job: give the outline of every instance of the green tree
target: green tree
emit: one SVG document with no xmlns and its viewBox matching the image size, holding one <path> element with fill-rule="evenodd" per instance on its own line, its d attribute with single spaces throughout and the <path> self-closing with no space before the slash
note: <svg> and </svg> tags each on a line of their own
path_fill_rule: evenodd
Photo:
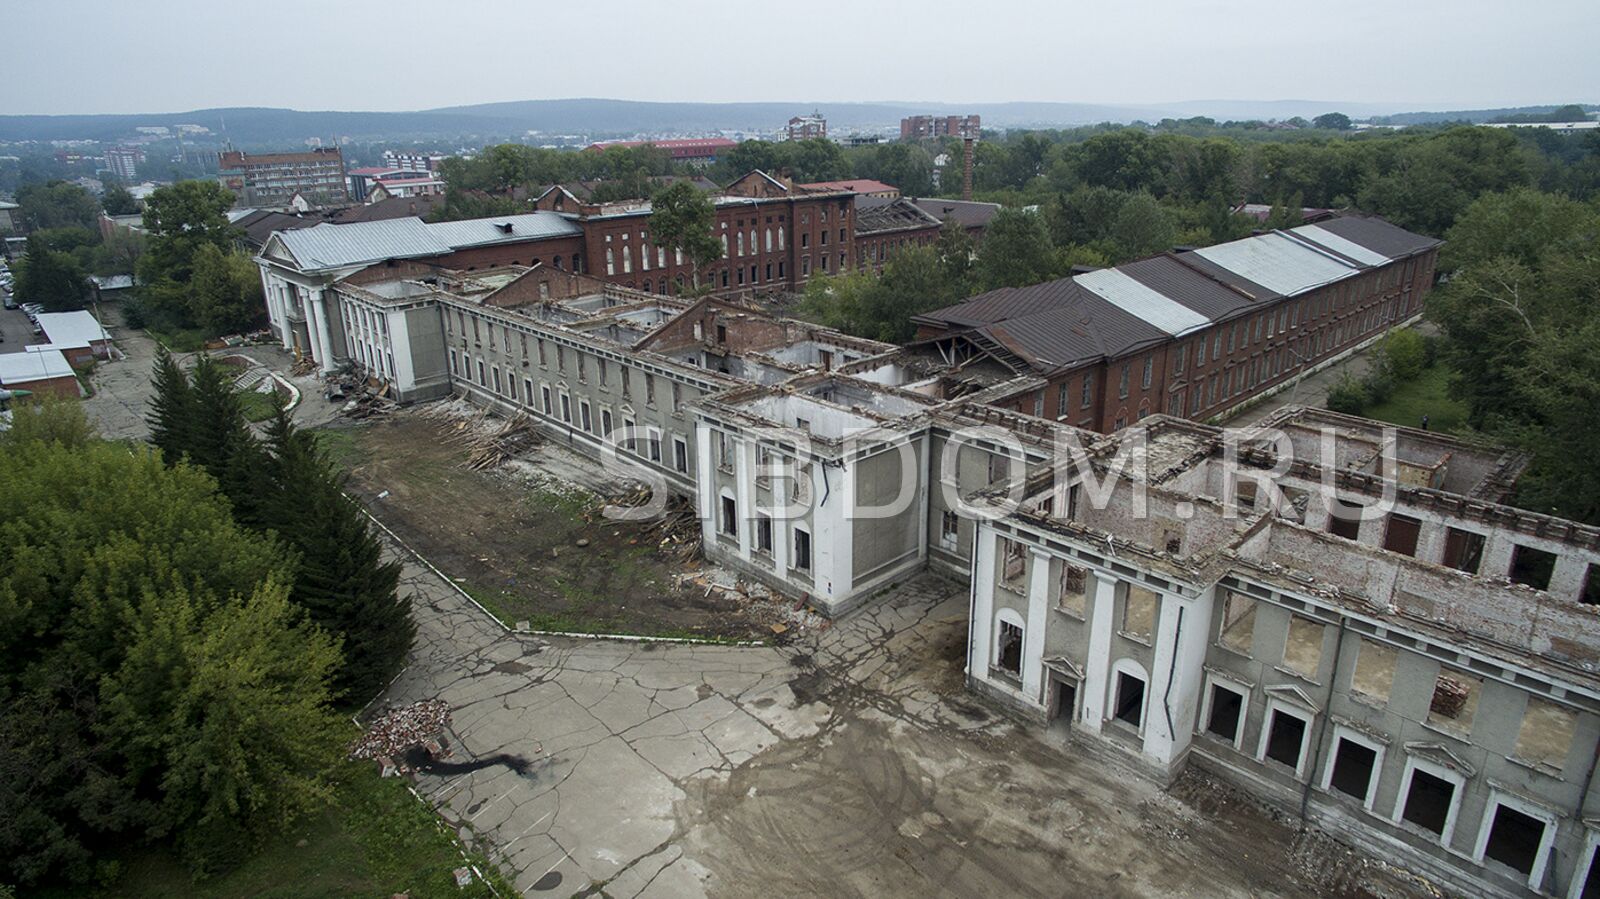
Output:
<svg viewBox="0 0 1600 899">
<path fill-rule="evenodd" d="M 18 267 L 15 284 L 17 299 L 26 302 L 39 302 L 49 311 L 68 311 L 82 308 L 88 295 L 88 285 L 86 277 L 76 258 L 70 253 L 49 249 L 44 240 L 36 236 L 30 236 L 27 242 L 25 254 Z"/>
<path fill-rule="evenodd" d="M 1534 458 L 1518 487 L 1517 500 L 1522 506 L 1600 524 L 1600 483 L 1590 459 L 1600 428 L 1592 412 L 1600 392 L 1600 333 L 1592 313 L 1594 297 L 1600 293 L 1600 210 L 1556 197 L 1513 191 L 1480 197 L 1449 232 L 1454 275 L 1429 299 L 1429 316 L 1441 325 L 1444 358 L 1453 369 L 1450 392 L 1468 405 L 1468 423 L 1492 437 L 1526 448 Z"/>
<path fill-rule="evenodd" d="M 953 218 L 946 218 L 942 224 L 939 237 L 935 246 L 946 280 L 955 286 L 955 291 L 962 296 L 966 294 L 973 268 L 976 254 L 976 244 L 965 227 Z"/>
<path fill-rule="evenodd" d="M 240 253 L 221 249 L 211 244 L 198 246 L 193 259 L 189 290 L 189 318 L 210 334 L 223 334 L 247 330 L 260 319 L 264 311 L 264 296 L 258 271 L 249 258 Z"/>
<path fill-rule="evenodd" d="M 8 429 L 0 432 L 0 447 L 30 444 L 56 445 L 71 449 L 82 448 L 95 438 L 94 429 L 88 422 L 80 402 L 44 394 L 13 404 L 11 421 Z"/>
<path fill-rule="evenodd" d="M 101 201 L 105 212 L 110 215 L 130 215 L 139 212 L 138 202 L 126 188 L 119 184 L 112 184 L 106 188 Z"/>
<path fill-rule="evenodd" d="M 179 462 L 189 453 L 194 440 L 192 432 L 200 420 L 196 417 L 193 394 L 188 376 L 166 348 L 158 345 L 152 376 L 153 392 L 146 418 L 150 433 L 149 442 L 162 452 L 164 458 L 171 464 Z"/>
<path fill-rule="evenodd" d="M 650 239 L 656 245 L 683 252 L 691 260 L 694 286 L 699 289 L 700 271 L 707 265 L 723 257 L 722 243 L 713 233 L 715 210 L 710 199 L 685 181 L 672 183 L 658 191 L 652 199 L 652 210 L 649 220 Z"/>
<path fill-rule="evenodd" d="M 1349 116 L 1338 112 L 1330 112 L 1314 117 L 1313 122 L 1314 127 L 1321 129 L 1340 131 L 1346 131 L 1350 130 L 1352 123 Z"/>
<path fill-rule="evenodd" d="M 196 324 L 188 288 L 194 275 L 195 259 L 201 248 L 208 246 L 226 254 L 231 248 L 238 231 L 227 221 L 226 214 L 233 204 L 233 195 L 215 181 L 184 181 L 155 190 L 146 201 L 143 218 L 145 228 L 149 235 L 145 252 L 138 260 L 136 272 L 141 283 L 140 295 L 149 313 L 166 319 L 165 324 L 186 326 Z"/>
<path fill-rule="evenodd" d="M 1176 235 L 1175 228 L 1171 218 L 1156 199 L 1148 193 L 1141 192 L 1130 196 L 1118 211 L 1111 230 L 1111 238 L 1120 259 L 1127 260 L 1143 257 L 1171 249 Z"/>
<path fill-rule="evenodd" d="M 336 694 L 353 703 L 365 702 L 376 694 L 400 671 L 415 634 L 409 601 L 398 594 L 400 564 L 383 559 L 382 545 L 361 509 L 343 492 L 344 478 L 310 433 L 295 427 L 281 407 L 269 428 L 270 476 L 260 514 L 266 527 L 282 535 L 300 553 L 292 596 L 313 622 L 343 641 L 344 659 L 335 680 Z"/>
<path fill-rule="evenodd" d="M 7 476 L 0 480 L 0 705 L 0 878 L 28 885 L 54 876 L 80 882 L 92 876 L 101 848 L 171 836 L 199 868 L 221 844 L 213 838 L 223 809 L 229 833 L 260 834 L 317 800 L 324 770 L 335 759 L 342 726 L 329 707 L 325 676 L 338 657 L 332 641 L 282 609 L 280 583 L 286 582 L 288 560 L 273 540 L 240 530 L 203 472 L 184 466 L 167 469 L 152 455 L 97 441 L 69 449 L 59 443 L 27 442 L 7 446 Z"/>
<path fill-rule="evenodd" d="M 1048 280 L 1055 276 L 1055 259 L 1052 245 L 1043 218 L 1035 213 L 1006 207 L 997 213 L 990 221 L 979 249 L 974 275 L 980 290 L 992 290 L 1002 287 L 1024 286 Z"/>
<path fill-rule="evenodd" d="M 17 190 L 16 198 L 22 218 L 33 230 L 75 226 L 93 230 L 97 228 L 100 206 L 93 196 L 83 188 L 71 182 L 59 180 L 53 180 L 40 184 L 28 184 Z"/>
</svg>

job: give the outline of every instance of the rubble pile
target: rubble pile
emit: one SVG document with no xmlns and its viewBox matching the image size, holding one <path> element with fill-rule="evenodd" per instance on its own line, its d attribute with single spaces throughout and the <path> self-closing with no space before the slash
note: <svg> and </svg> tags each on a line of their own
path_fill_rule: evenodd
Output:
<svg viewBox="0 0 1600 899">
<path fill-rule="evenodd" d="M 452 723 L 449 705 L 440 699 L 420 701 L 411 705 L 394 709 L 375 719 L 365 732 L 350 748 L 349 757 L 357 759 L 396 757 L 411 747 L 428 743 Z"/>
<path fill-rule="evenodd" d="M 678 494 L 672 494 L 668 498 L 661 515 L 643 523 L 639 540 L 655 541 L 659 550 L 668 558 L 683 564 L 699 558 L 701 551 L 701 526 L 691 499 Z M 650 488 L 636 484 L 624 492 L 610 497 L 591 517 L 603 515 L 605 506 L 632 508 L 643 506 L 653 498 Z"/>
<path fill-rule="evenodd" d="M 472 470 L 496 469 L 532 447 L 541 440 L 532 417 L 520 412 L 505 420 L 493 419 L 485 412 L 470 418 L 461 418 L 455 409 L 445 406 L 424 412 L 429 417 L 445 422 L 443 428 L 447 442 L 465 447 L 470 451 L 465 465 Z"/>
</svg>

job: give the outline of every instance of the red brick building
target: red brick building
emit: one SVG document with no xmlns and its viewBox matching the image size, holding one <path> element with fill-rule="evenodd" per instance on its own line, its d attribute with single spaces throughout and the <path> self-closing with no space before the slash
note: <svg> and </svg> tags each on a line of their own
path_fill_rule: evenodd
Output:
<svg viewBox="0 0 1600 899">
<path fill-rule="evenodd" d="M 1375 218 L 1345 216 L 1183 253 L 1167 253 L 1119 266 L 1029 287 L 1000 289 L 915 318 L 921 340 L 950 344 L 953 352 L 984 354 L 1035 378 L 993 405 L 1102 432 L 1113 431 L 1158 412 L 1199 420 L 1221 417 L 1372 341 L 1393 326 L 1419 317 L 1434 276 L 1439 241 L 1408 232 Z"/>
<path fill-rule="evenodd" d="M 814 275 L 846 272 L 855 262 L 855 194 L 848 190 L 800 186 L 756 170 L 739 179 L 712 198 L 716 213 L 714 231 L 724 245 L 724 257 L 698 273 L 701 283 L 710 283 L 719 295 L 797 291 Z M 677 294 L 694 281 L 695 270 L 688 258 L 650 241 L 649 218 L 652 210 L 648 199 L 596 204 L 580 200 L 573 191 L 558 185 L 548 189 L 534 201 L 536 209 L 563 213 L 583 228 L 583 272 L 607 281 L 647 292 Z"/>
</svg>

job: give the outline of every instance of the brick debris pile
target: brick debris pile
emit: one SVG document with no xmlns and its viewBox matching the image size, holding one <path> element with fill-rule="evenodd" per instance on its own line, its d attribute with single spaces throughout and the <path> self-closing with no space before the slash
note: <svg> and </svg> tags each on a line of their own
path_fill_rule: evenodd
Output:
<svg viewBox="0 0 1600 899">
<path fill-rule="evenodd" d="M 409 747 L 424 744 L 451 724 L 450 707 L 442 700 L 432 699 L 421 701 L 389 711 L 373 721 L 366 731 L 353 745 L 349 757 L 356 759 L 391 757 L 399 755 Z"/>
</svg>

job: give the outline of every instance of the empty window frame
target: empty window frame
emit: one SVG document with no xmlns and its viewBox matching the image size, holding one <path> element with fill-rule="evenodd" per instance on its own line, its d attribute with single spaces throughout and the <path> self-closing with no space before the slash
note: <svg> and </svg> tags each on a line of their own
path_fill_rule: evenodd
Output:
<svg viewBox="0 0 1600 899">
<path fill-rule="evenodd" d="M 737 504 L 735 498 L 731 496 L 722 496 L 721 501 L 720 530 L 723 535 L 737 537 L 738 533 Z"/>
<path fill-rule="evenodd" d="M 1390 513 L 1385 531 L 1384 549 L 1409 556 L 1415 556 L 1420 533 L 1421 523 L 1419 519 L 1397 513 Z"/>
<path fill-rule="evenodd" d="M 1355 667 L 1352 675 L 1351 688 L 1352 695 L 1381 706 L 1387 704 L 1392 688 L 1397 652 L 1393 646 L 1361 638 L 1359 642 Z"/>
<path fill-rule="evenodd" d="M 1323 790 L 1345 794 L 1353 798 L 1370 810 L 1376 798 L 1377 773 L 1381 771 L 1384 746 L 1345 727 L 1336 727 L 1334 739 L 1322 784 Z"/>
<path fill-rule="evenodd" d="M 1464 673 L 1451 670 L 1441 670 L 1436 680 L 1426 722 L 1430 726 L 1463 736 L 1470 735 L 1476 708 L 1482 689 L 1482 679 Z"/>
<path fill-rule="evenodd" d="M 1513 754 L 1514 758 L 1525 763 L 1560 773 L 1564 767 L 1572 746 L 1576 722 L 1576 713 L 1572 710 L 1530 695 L 1524 712 Z"/>
<path fill-rule="evenodd" d="M 1325 627 L 1323 623 L 1299 616 L 1291 616 L 1289 624 L 1282 662 L 1283 668 L 1309 681 L 1315 681 L 1319 672 L 1324 641 Z"/>
<path fill-rule="evenodd" d="M 1213 679 L 1209 683 L 1204 718 L 1206 732 L 1228 742 L 1237 748 L 1243 736 L 1245 711 L 1247 704 L 1247 692 L 1240 686 Z"/>
<path fill-rule="evenodd" d="M 1058 608 L 1080 618 L 1085 617 L 1088 576 L 1088 569 L 1062 562 L 1060 566 L 1057 580 L 1058 598 Z"/>
<path fill-rule="evenodd" d="M 1014 586 L 1024 581 L 1027 568 L 1027 547 L 1019 541 L 1001 538 L 1002 548 L 1002 578 L 1005 583 Z"/>
<path fill-rule="evenodd" d="M 1306 713 L 1274 701 L 1269 701 L 1267 717 L 1263 727 L 1258 759 L 1262 761 L 1273 761 L 1289 767 L 1299 776 L 1306 760 L 1310 730 L 1310 719 Z"/>
<path fill-rule="evenodd" d="M 1000 620 L 997 627 L 995 667 L 999 672 L 1015 677 L 1020 677 L 1023 648 L 1024 631 L 1021 625 L 1011 621 Z"/>
<path fill-rule="evenodd" d="M 1528 546 L 1517 544 L 1514 548 L 1508 576 L 1512 582 L 1527 585 L 1539 590 L 1544 590 L 1548 588 L 1557 558 L 1554 553 Z"/>
<path fill-rule="evenodd" d="M 1408 761 L 1394 820 L 1398 823 L 1403 821 L 1435 835 L 1442 843 L 1448 844 L 1455 824 L 1463 778 L 1445 768 L 1413 758 Z"/>
<path fill-rule="evenodd" d="M 769 556 L 773 553 L 773 520 L 769 514 L 762 512 L 757 512 L 755 524 L 756 552 Z"/>
<path fill-rule="evenodd" d="M 1252 648 L 1256 608 L 1256 601 L 1239 593 L 1229 591 L 1225 593 L 1218 635 L 1218 644 L 1225 648 L 1248 656 Z"/>
<path fill-rule="evenodd" d="M 1142 730 L 1145 708 L 1146 680 L 1138 674 L 1129 670 L 1122 670 L 1117 672 L 1115 685 L 1116 689 L 1113 708 L 1113 720 Z"/>
<path fill-rule="evenodd" d="M 1550 813 L 1531 804 L 1495 792 L 1491 797 L 1480 832 L 1475 857 L 1481 862 L 1494 862 L 1507 867 L 1525 877 L 1530 888 L 1537 889 L 1542 881 L 1555 831 L 1555 822 Z"/>
<path fill-rule="evenodd" d="M 809 572 L 812 568 L 812 552 L 811 535 L 803 529 L 797 528 L 794 532 L 794 553 L 791 565 L 796 571 Z"/>
<path fill-rule="evenodd" d="M 1357 540 L 1361 523 L 1361 511 L 1363 507 L 1359 504 L 1345 502 L 1334 498 L 1330 503 L 1330 514 L 1328 522 L 1328 532 L 1350 540 Z"/>
<path fill-rule="evenodd" d="M 1151 641 L 1156 622 L 1160 601 L 1158 593 L 1134 584 L 1128 584 L 1124 598 L 1121 633 L 1125 636 L 1146 643 Z"/>
</svg>

